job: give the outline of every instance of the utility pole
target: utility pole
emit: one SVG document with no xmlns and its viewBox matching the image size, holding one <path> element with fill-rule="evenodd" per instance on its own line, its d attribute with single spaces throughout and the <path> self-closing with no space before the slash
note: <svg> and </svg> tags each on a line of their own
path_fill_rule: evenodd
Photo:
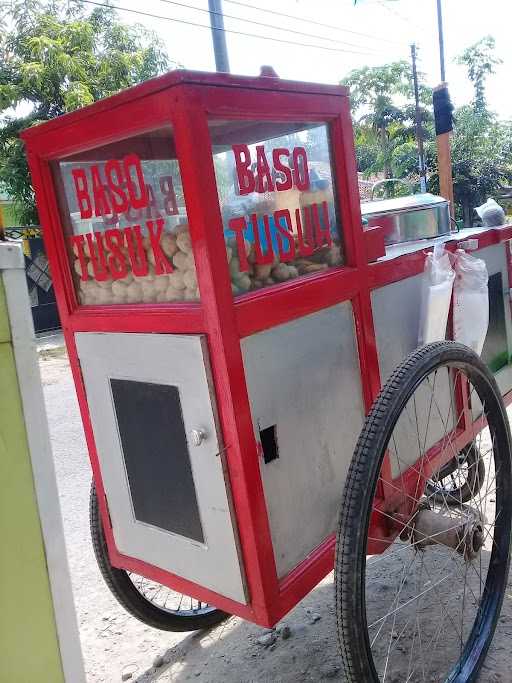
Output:
<svg viewBox="0 0 512 683">
<path fill-rule="evenodd" d="M 224 20 L 222 8 L 222 0 L 208 0 L 210 16 L 210 22 L 215 59 L 216 67 L 217 72 L 230 72 L 228 56 L 226 38 L 224 27 Z"/>
<path fill-rule="evenodd" d="M 415 109 L 415 121 L 416 137 L 418 149 L 419 170 L 420 180 L 420 188 L 422 193 L 427 192 L 426 181 L 426 173 L 424 152 L 422 131 L 421 124 L 421 113 L 419 101 L 419 94 L 416 57 L 417 57 L 416 48 L 416 44 L 411 44 L 411 50 L 412 68 L 414 87 Z"/>
<path fill-rule="evenodd" d="M 440 63 L 441 81 L 442 83 L 446 81 L 445 67 L 444 46 L 443 22 L 442 17 L 442 0 L 437 0 L 437 9 L 438 31 L 438 36 L 440 59 Z"/>
<path fill-rule="evenodd" d="M 452 128 L 451 106 L 446 79 L 444 51 L 444 42 L 442 12 L 442 0 L 437 0 L 438 37 L 439 45 L 441 84 L 434 89 L 434 112 L 436 123 L 436 138 L 440 194 L 450 202 L 450 216 L 454 219 L 454 202 L 450 136 Z"/>
</svg>

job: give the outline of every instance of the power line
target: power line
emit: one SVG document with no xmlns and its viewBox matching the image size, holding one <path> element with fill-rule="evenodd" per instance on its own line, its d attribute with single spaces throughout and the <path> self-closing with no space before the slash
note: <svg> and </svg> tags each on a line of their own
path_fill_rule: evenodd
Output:
<svg viewBox="0 0 512 683">
<path fill-rule="evenodd" d="M 330 42 L 338 45 L 342 45 L 351 47 L 368 49 L 374 52 L 379 52 L 370 47 L 338 40 L 317 34 L 308 33 L 289 28 L 280 27 L 275 25 L 235 16 L 223 12 L 211 11 L 205 8 L 201 8 L 174 0 L 160 0 L 160 2 L 209 14 L 219 15 L 225 18 L 244 22 L 267 28 L 274 29 L 310 38 L 314 38 Z"/>
<path fill-rule="evenodd" d="M 223 31 L 227 33 L 264 40 L 302 47 L 306 47 L 339 53 L 343 53 L 356 54 L 366 56 L 376 56 L 377 53 L 349 50 L 340 48 L 336 48 L 308 43 L 301 43 L 294 41 L 266 36 L 229 29 L 225 29 L 214 27 L 163 15 L 159 15 L 139 10 L 122 7 L 116 5 L 103 3 L 92 0 L 81 0 L 85 3 L 100 7 L 132 13 L 153 18 L 166 20 L 177 23 L 206 29 L 209 31 L 214 30 Z"/>
<path fill-rule="evenodd" d="M 374 40 L 378 40 L 396 45 L 403 45 L 402 43 L 377 36 L 327 24 L 310 19 L 287 14 L 273 10 L 263 8 L 249 4 L 238 2 L 238 0 L 224 0 L 225 2 L 242 7 L 247 8 L 281 17 L 303 22 L 332 30 L 353 34 Z"/>
<path fill-rule="evenodd" d="M 378 4 L 389 12 L 394 15 L 403 22 L 409 26 L 412 25 L 418 30 L 422 31 L 424 28 L 414 21 L 405 17 L 394 8 L 392 8 L 386 3 L 381 0 L 377 0 Z"/>
</svg>

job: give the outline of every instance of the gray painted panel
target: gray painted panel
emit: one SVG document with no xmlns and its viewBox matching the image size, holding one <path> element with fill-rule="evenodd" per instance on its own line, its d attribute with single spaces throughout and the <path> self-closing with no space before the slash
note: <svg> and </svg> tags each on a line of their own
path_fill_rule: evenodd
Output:
<svg viewBox="0 0 512 683">
<path fill-rule="evenodd" d="M 444 438 L 452 431 L 456 409 L 453 399 L 454 395 L 450 390 L 451 384 L 447 368 L 442 368 L 426 380 L 418 387 L 404 408 L 394 430 L 389 446 L 392 475 L 396 478 L 414 464 L 425 451 L 443 438 L 445 444 L 449 444 L 451 440 Z"/>
<path fill-rule="evenodd" d="M 241 340 L 242 349 L 255 433 L 258 439 L 260 430 L 276 425 L 279 457 L 266 464 L 260 459 L 261 469 L 278 573 L 280 577 L 284 576 L 335 530 L 343 486 L 364 415 L 358 358 L 351 303 L 345 303 Z"/>
<path fill-rule="evenodd" d="M 508 272 L 506 258 L 506 254 L 507 244 L 495 245 L 473 252 L 475 256 L 483 259 L 486 263 L 489 275 L 490 277 L 495 273 L 500 272 L 502 277 L 503 289 L 503 298 L 508 349 L 509 357 L 512 355 L 512 326 L 510 310 L 510 300 Z M 512 389 L 512 367 L 510 364 L 496 371 L 495 378 L 502 394 L 506 393 Z M 472 403 L 472 411 L 474 417 L 478 417 L 482 411 L 482 404 L 477 396 L 473 394 Z"/>
<path fill-rule="evenodd" d="M 372 292 L 372 304 L 382 382 L 388 377 L 405 356 L 417 347 L 421 296 L 422 274 L 386 286 Z M 490 276 L 499 271 L 502 275 L 505 316 L 509 354 L 512 354 L 512 327 L 509 302 L 509 284 L 505 250 L 507 245 L 494 245 L 471 253 L 485 261 Z M 444 422 L 449 415 L 453 425 L 453 409 L 450 415 L 450 396 L 448 378 L 442 379 L 443 389 L 442 401 L 436 396 L 440 408 L 436 412 L 437 427 L 429 429 L 428 447 L 444 434 L 445 428 Z M 407 429 L 403 424 L 405 417 L 399 426 L 403 442 L 398 445 L 402 452 L 414 453 L 414 440 L 412 434 L 416 434 L 416 428 L 412 429 L 410 424 Z M 512 369 L 510 365 L 499 370 L 495 375 L 502 394 L 512 389 Z M 421 426 L 422 416 L 428 412 L 429 392 L 425 392 L 424 398 L 418 401 L 417 409 Z M 481 405 L 477 396 L 473 396 L 473 413 L 475 417 L 481 413 Z M 393 474 L 398 475 L 398 467 L 393 467 Z M 405 447 L 409 438 L 409 448 Z M 414 460 L 412 454 L 410 462 Z"/>
<path fill-rule="evenodd" d="M 421 296 L 422 274 L 386 286 L 372 292 L 372 306 L 382 384 L 408 354 L 418 347 L 418 337 Z M 421 388 L 416 397 L 416 410 L 421 434 L 426 436 L 421 440 L 427 449 L 438 441 L 453 424 L 453 411 L 451 407 L 451 395 L 448 378 L 446 374 L 437 377 L 435 392 L 436 403 L 432 411 L 431 406 L 431 392 L 427 387 Z M 418 457 L 417 433 L 416 424 L 411 422 L 404 416 L 397 428 L 397 432 L 400 436 L 398 446 L 401 456 L 406 463 L 413 463 Z M 395 477 L 401 472 L 396 460 L 392 458 L 392 473 Z M 430 415 L 428 433 L 426 433 L 426 415 Z"/>
<path fill-rule="evenodd" d="M 508 392 L 512 387 L 512 365 L 509 364 L 499 370 L 495 374 L 495 378 L 502 395 Z"/>
<path fill-rule="evenodd" d="M 510 306 L 510 300 L 508 271 L 506 257 L 507 244 L 497 244 L 475 252 L 474 255 L 483 259 L 486 263 L 488 272 L 490 277 L 496 273 L 501 273 L 502 291 L 500 294 L 504 312 L 508 355 L 512 356 L 512 326 Z M 506 372 L 507 368 L 504 367 L 496 373 L 496 378 L 500 377 L 498 381 L 502 394 L 512 389 L 511 372 Z M 484 343 L 483 354 L 487 350 Z M 490 312 L 492 317 L 492 309 Z"/>
<path fill-rule="evenodd" d="M 512 365 L 509 364 L 499 370 L 495 374 L 495 378 L 499 389 L 502 395 L 508 392 L 512 386 Z M 482 413 L 482 403 L 475 391 L 473 392 L 471 401 L 472 413 L 474 419 L 478 418 Z"/>
<path fill-rule="evenodd" d="M 379 358 L 379 362 L 382 384 L 386 380 L 400 362 L 412 351 L 418 346 L 418 336 L 420 316 L 421 290 L 423 275 L 419 275 L 384 286 L 372 292 L 372 306 Z"/>
<path fill-rule="evenodd" d="M 81 364 L 98 455 L 117 547 L 123 554 L 142 560 L 241 602 L 247 602 L 235 531 L 232 520 L 215 419 L 215 402 L 209 386 L 209 364 L 204 337 L 196 335 L 97 333 L 76 333 L 75 339 Z M 135 514 L 110 385 L 111 378 L 177 387 L 179 394 L 193 479 L 204 537 L 203 543 L 138 520 Z M 202 429 L 207 436 L 198 447 L 194 444 L 191 435 L 193 429 Z M 173 444 L 171 439 L 166 444 L 171 460 Z"/>
<path fill-rule="evenodd" d="M 470 253 L 475 257 L 483 259 L 486 263 L 489 274 L 490 275 L 496 272 L 501 271 L 503 275 L 503 279 L 504 287 L 508 288 L 508 275 L 505 250 L 506 248 L 506 244 L 497 244 Z"/>
</svg>

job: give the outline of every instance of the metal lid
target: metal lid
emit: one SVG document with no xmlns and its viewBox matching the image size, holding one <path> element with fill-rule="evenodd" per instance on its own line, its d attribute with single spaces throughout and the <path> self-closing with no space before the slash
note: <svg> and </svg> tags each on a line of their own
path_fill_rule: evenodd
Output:
<svg viewBox="0 0 512 683">
<path fill-rule="evenodd" d="M 423 208 L 428 208 L 448 203 L 446 199 L 429 193 L 422 193 L 407 196 L 361 203 L 361 212 L 363 216 L 374 215 L 380 215 L 388 213 L 395 213 L 398 211 L 415 210 Z"/>
</svg>

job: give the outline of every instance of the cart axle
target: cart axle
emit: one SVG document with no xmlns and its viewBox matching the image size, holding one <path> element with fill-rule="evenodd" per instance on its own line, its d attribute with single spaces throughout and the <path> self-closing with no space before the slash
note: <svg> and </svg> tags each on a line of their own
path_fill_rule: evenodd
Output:
<svg viewBox="0 0 512 683">
<path fill-rule="evenodd" d="M 424 507 L 414 515 L 407 530 L 407 536 L 416 549 L 421 550 L 430 545 L 442 545 L 452 548 L 467 560 L 475 559 L 484 544 L 484 529 L 483 522 L 478 511 L 468 508 L 466 518 L 454 518 Z"/>
</svg>

